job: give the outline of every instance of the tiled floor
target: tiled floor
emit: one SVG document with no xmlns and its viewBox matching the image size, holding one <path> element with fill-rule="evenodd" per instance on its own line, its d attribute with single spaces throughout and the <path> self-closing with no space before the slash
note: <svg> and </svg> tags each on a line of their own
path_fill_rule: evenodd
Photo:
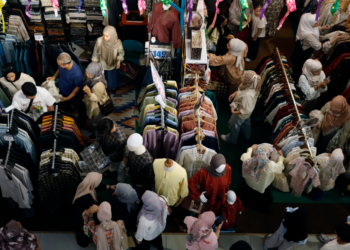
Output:
<svg viewBox="0 0 350 250">
<path fill-rule="evenodd" d="M 54 233 L 56 234 L 46 233 L 35 233 L 39 238 L 42 245 L 42 250 L 60 250 L 64 249 L 69 250 L 96 250 L 95 245 L 91 244 L 86 248 L 79 247 L 76 243 L 74 234 Z M 219 246 L 218 250 L 228 250 L 232 244 L 240 240 L 243 240 L 251 244 L 253 250 L 262 250 L 263 236 L 255 235 L 239 235 L 233 234 L 231 235 L 221 235 L 219 239 Z M 186 236 L 184 235 L 175 235 L 165 234 L 162 237 L 163 241 L 164 250 L 185 250 L 184 244 Z M 289 250 L 319 250 L 323 245 L 317 240 L 315 236 L 310 236 L 306 245 L 303 246 L 295 245 Z M 155 250 L 155 248 L 151 249 Z"/>
</svg>

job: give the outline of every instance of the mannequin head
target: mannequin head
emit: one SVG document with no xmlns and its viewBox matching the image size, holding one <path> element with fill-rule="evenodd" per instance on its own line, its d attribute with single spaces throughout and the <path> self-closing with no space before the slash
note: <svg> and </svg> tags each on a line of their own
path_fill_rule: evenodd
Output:
<svg viewBox="0 0 350 250">
<path fill-rule="evenodd" d="M 226 194 L 226 198 L 227 202 L 231 205 L 233 205 L 236 200 L 237 197 L 236 196 L 235 192 L 231 190 L 229 190 Z"/>
<path fill-rule="evenodd" d="M 166 159 L 164 163 L 164 170 L 168 172 L 172 172 L 175 168 L 176 167 L 176 163 L 174 163 L 174 161 L 170 159 Z"/>
<path fill-rule="evenodd" d="M 129 150 L 129 151 L 133 152 L 138 155 L 139 155 L 145 152 L 145 148 L 143 145 L 143 139 L 141 135 L 137 133 L 133 133 L 128 139 L 127 142 L 127 146 Z"/>
<path fill-rule="evenodd" d="M 217 154 L 213 156 L 210 163 L 210 166 L 207 168 L 206 169 L 209 174 L 214 177 L 220 177 L 224 175 L 226 171 L 226 162 L 225 157 L 221 154 Z"/>
<path fill-rule="evenodd" d="M 216 172 L 221 173 L 225 170 L 226 166 L 226 164 L 224 164 L 220 165 L 217 169 L 216 167 Z"/>
<path fill-rule="evenodd" d="M 168 0 L 160 0 L 161 3 L 163 3 L 163 9 L 165 10 L 167 10 L 171 7 L 170 2 L 172 1 Z"/>
</svg>

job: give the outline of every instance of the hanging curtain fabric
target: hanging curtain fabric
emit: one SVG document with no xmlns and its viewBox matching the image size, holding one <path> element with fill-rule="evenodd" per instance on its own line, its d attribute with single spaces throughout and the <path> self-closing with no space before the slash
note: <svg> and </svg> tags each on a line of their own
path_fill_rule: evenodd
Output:
<svg viewBox="0 0 350 250">
<path fill-rule="evenodd" d="M 321 6 L 324 0 L 318 0 L 318 5 L 316 15 L 316 17 L 315 21 L 317 22 L 318 21 L 320 12 Z"/>
<path fill-rule="evenodd" d="M 336 0 L 336 1 L 333 5 L 331 9 L 331 12 L 333 16 L 334 16 L 334 15 L 337 11 L 339 7 L 339 0 Z"/>
<path fill-rule="evenodd" d="M 107 18 L 106 14 L 107 8 L 107 0 L 100 0 L 100 6 L 102 13 L 105 19 L 106 18 Z"/>
<path fill-rule="evenodd" d="M 211 25 L 211 28 L 214 28 L 216 22 L 217 16 L 220 12 L 219 8 L 218 7 L 219 3 L 223 1 L 224 0 L 217 0 L 216 3 L 216 11 L 213 21 Z"/>
<path fill-rule="evenodd" d="M 6 0 L 0 0 L 0 12 L 2 19 L 3 29 L 3 33 L 5 33 L 5 22 L 2 10 L 5 4 L 6 4 Z"/>
<path fill-rule="evenodd" d="M 128 8 L 126 2 L 126 0 L 122 0 L 122 6 L 126 15 L 128 14 Z"/>
<path fill-rule="evenodd" d="M 248 21 L 245 23 L 247 24 L 242 27 L 243 19 L 244 17 L 247 21 L 248 19 L 248 18 L 245 13 L 245 10 L 249 8 L 249 5 L 247 0 L 240 0 L 240 2 L 242 10 L 240 22 L 239 31 L 243 30 L 241 29 L 243 28 L 247 27 L 245 26 L 248 25 Z"/>
<path fill-rule="evenodd" d="M 189 26 L 192 19 L 192 14 L 193 4 L 193 0 L 187 0 L 187 9 L 189 12 L 189 14 L 188 23 L 187 23 Z"/>
<path fill-rule="evenodd" d="M 261 13 L 260 17 L 260 21 L 263 17 L 264 15 L 264 13 L 266 10 L 266 9 L 268 6 L 272 1 L 273 0 L 266 0 L 266 1 L 265 5 L 261 8 L 260 13 Z"/>
<path fill-rule="evenodd" d="M 144 15 L 143 14 L 146 8 L 146 5 L 145 0 L 139 0 L 138 2 L 138 6 L 140 13 L 140 15 Z"/>
<path fill-rule="evenodd" d="M 287 7 L 287 12 L 284 17 L 280 20 L 279 25 L 277 29 L 278 31 L 281 28 L 286 18 L 289 16 L 290 12 L 296 11 L 297 10 L 295 2 L 295 0 L 288 0 L 286 1 Z"/>
</svg>

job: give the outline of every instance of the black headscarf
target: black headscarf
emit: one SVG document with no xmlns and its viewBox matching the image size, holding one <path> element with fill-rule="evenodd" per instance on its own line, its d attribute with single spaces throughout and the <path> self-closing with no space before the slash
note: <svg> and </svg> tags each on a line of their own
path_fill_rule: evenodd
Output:
<svg viewBox="0 0 350 250">
<path fill-rule="evenodd" d="M 225 170 L 219 174 L 216 170 L 218 167 L 224 164 L 226 165 L 226 161 L 224 156 L 221 154 L 217 154 L 213 156 L 210 163 L 210 166 L 209 166 L 205 168 L 208 173 L 212 176 L 216 178 L 221 177 L 225 174 L 226 170 L 226 167 Z"/>
<path fill-rule="evenodd" d="M 252 250 L 251 246 L 246 242 L 242 240 L 241 240 L 237 242 L 230 247 L 230 250 Z"/>
<path fill-rule="evenodd" d="M 17 72 L 15 67 L 14 64 L 10 63 L 6 63 L 3 67 L 3 72 L 5 77 L 7 81 L 12 82 L 14 82 L 18 80 L 21 76 L 21 72 Z M 7 79 L 7 75 L 10 73 L 14 73 L 15 75 L 15 79 L 14 81 L 10 81 Z"/>
<path fill-rule="evenodd" d="M 349 225 L 345 223 L 343 223 L 339 224 L 336 228 L 336 232 L 338 237 L 343 241 L 347 243 L 350 243 L 350 225 Z"/>
<path fill-rule="evenodd" d="M 301 207 L 292 213 L 290 212 L 286 212 L 284 219 L 283 224 L 287 231 L 284 236 L 284 238 L 288 241 L 292 241 L 297 242 L 305 240 L 308 237 L 307 232 L 306 222 L 307 214 L 307 209 Z"/>
</svg>

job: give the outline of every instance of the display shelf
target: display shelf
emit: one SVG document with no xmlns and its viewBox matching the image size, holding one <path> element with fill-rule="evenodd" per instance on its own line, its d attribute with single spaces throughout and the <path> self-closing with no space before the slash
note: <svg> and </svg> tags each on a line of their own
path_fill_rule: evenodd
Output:
<svg viewBox="0 0 350 250">
<path fill-rule="evenodd" d="M 191 59 L 191 39 L 185 39 L 185 48 L 186 52 L 185 57 L 186 57 L 185 62 L 185 64 L 207 64 L 207 50 L 206 43 L 205 30 L 201 29 L 202 48 L 202 50 L 201 59 L 199 60 Z"/>
</svg>

